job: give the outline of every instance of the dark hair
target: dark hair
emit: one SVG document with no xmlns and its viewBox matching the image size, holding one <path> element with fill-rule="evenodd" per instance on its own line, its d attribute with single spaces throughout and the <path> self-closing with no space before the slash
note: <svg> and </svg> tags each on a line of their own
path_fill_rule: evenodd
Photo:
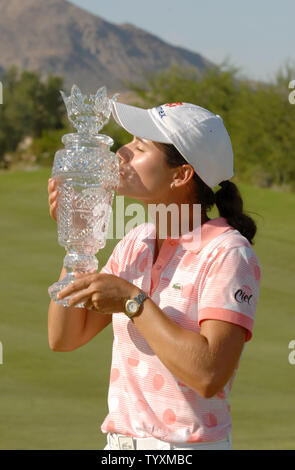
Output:
<svg viewBox="0 0 295 470">
<path fill-rule="evenodd" d="M 193 178 L 195 183 L 196 195 L 197 200 L 205 214 L 216 204 L 221 218 L 224 217 L 231 226 L 239 231 L 250 243 L 252 245 L 254 244 L 253 239 L 256 233 L 257 229 L 255 221 L 243 212 L 243 201 L 238 188 L 233 182 L 227 180 L 220 183 L 221 189 L 215 192 L 207 185 L 205 183 L 195 172 Z M 175 147 L 171 144 L 160 143 L 159 145 L 166 155 L 168 166 L 173 167 L 188 163 Z"/>
</svg>

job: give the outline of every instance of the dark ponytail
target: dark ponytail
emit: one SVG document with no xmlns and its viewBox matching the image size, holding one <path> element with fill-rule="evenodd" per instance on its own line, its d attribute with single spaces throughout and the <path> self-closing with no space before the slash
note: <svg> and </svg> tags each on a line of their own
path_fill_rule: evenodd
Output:
<svg viewBox="0 0 295 470">
<path fill-rule="evenodd" d="M 216 204 L 220 217 L 224 217 L 227 221 L 229 225 L 238 230 L 250 243 L 252 245 L 254 244 L 253 239 L 257 230 L 257 226 L 253 219 L 243 212 L 243 201 L 238 188 L 233 182 L 227 180 L 220 183 L 221 188 L 215 192 L 208 186 L 203 181 L 195 172 L 193 177 L 195 184 L 197 200 L 205 214 Z M 172 144 L 154 143 L 157 145 L 164 151 L 167 157 L 167 164 L 171 167 L 179 166 L 188 163 L 184 158 Z"/>
<path fill-rule="evenodd" d="M 257 230 L 256 224 L 253 219 L 243 212 L 243 201 L 238 188 L 233 182 L 227 180 L 220 183 L 221 188 L 215 194 L 215 203 L 218 209 L 220 216 L 225 218 L 229 224 L 236 229 L 253 245 L 253 239 Z"/>
</svg>

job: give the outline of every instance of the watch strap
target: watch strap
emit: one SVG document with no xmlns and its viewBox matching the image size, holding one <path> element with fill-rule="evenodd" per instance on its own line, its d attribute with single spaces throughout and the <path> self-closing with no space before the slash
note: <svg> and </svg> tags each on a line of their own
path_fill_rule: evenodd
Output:
<svg viewBox="0 0 295 470">
<path fill-rule="evenodd" d="M 142 291 L 137 295 L 139 296 L 134 297 L 133 300 L 134 300 L 140 305 L 142 305 L 143 301 L 149 296 L 144 292 Z"/>
</svg>

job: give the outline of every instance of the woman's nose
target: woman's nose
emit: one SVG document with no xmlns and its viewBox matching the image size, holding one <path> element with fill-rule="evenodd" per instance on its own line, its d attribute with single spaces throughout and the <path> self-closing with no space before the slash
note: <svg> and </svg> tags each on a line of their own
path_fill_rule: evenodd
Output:
<svg viewBox="0 0 295 470">
<path fill-rule="evenodd" d="M 116 153 L 118 156 L 121 162 L 125 162 L 129 160 L 132 154 L 132 153 L 129 148 L 125 145 L 118 149 Z"/>
</svg>

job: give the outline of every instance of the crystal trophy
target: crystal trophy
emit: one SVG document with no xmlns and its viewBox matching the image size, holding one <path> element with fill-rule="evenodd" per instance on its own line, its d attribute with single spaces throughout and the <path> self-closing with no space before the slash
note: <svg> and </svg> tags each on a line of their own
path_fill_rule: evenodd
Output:
<svg viewBox="0 0 295 470">
<path fill-rule="evenodd" d="M 87 273 L 98 271 L 98 261 L 95 255 L 99 250 L 105 246 L 110 218 L 112 214 L 112 204 L 115 190 L 119 184 L 119 163 L 117 155 L 109 150 L 114 142 L 109 136 L 98 133 L 108 121 L 111 113 L 111 100 L 107 96 L 107 91 L 105 87 L 100 88 L 95 95 L 84 96 L 76 85 L 73 85 L 69 98 L 61 91 L 62 96 L 65 103 L 69 119 L 78 132 L 64 135 L 61 140 L 66 148 L 56 151 L 52 171 L 52 177 L 57 181 L 58 199 L 57 216 L 58 242 L 67 251 L 63 265 L 67 272 L 64 278 L 50 286 L 48 290 L 49 295 L 55 302 L 64 306 L 68 306 L 69 296 L 57 301 L 57 294 L 75 279 L 74 272 Z M 81 302 L 77 307 L 85 307 Z M 112 99 L 116 99 L 116 94 Z"/>
</svg>

